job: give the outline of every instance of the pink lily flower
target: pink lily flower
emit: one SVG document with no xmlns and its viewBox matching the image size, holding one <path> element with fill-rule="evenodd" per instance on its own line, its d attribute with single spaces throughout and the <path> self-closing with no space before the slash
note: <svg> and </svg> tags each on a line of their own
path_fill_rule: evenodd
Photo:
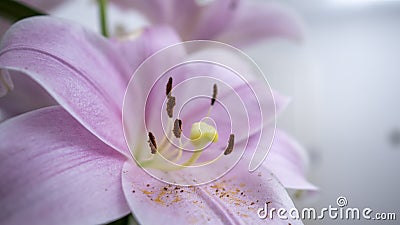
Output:
<svg viewBox="0 0 400 225">
<path fill-rule="evenodd" d="M 254 173 L 248 173 L 248 162 L 241 160 L 237 166 L 222 178 L 212 183 L 194 187 L 180 187 L 166 184 L 150 176 L 135 163 L 125 143 L 122 125 L 122 104 L 125 90 L 132 72 L 131 64 L 137 65 L 146 58 L 151 50 L 179 42 L 173 31 L 163 28 L 158 30 L 163 35 L 162 42 L 153 38 L 161 34 L 154 30 L 147 31 L 137 41 L 143 45 L 136 45 L 129 56 L 115 43 L 70 22 L 48 17 L 35 17 L 18 22 L 7 32 L 0 45 L 0 70 L 9 72 L 11 76 L 16 72 L 30 78 L 39 85 L 56 101 L 57 105 L 37 109 L 0 123 L 0 204 L 0 224 L 22 224 L 28 222 L 32 224 L 100 224 L 118 219 L 132 212 L 136 219 L 143 224 L 263 224 L 267 221 L 257 218 L 257 210 L 269 201 L 271 207 L 291 209 L 295 206 L 284 188 L 309 189 L 315 188 L 304 179 L 304 162 L 297 144 L 281 131 L 276 132 L 275 142 L 265 163 Z M 270 223 L 277 224 L 303 224 L 298 220 L 281 220 L 275 217 Z M 278 112 L 285 106 L 285 99 L 275 95 Z M 133 114 L 132 122 L 141 123 Z M 144 130 L 137 135 L 147 135 Z M 145 146 L 142 150 L 148 152 L 149 148 Z"/>
<path fill-rule="evenodd" d="M 242 47 L 257 43 L 259 41 L 270 38 L 282 37 L 296 41 L 302 40 L 302 32 L 299 20 L 293 10 L 280 3 L 252 0 L 188 0 L 184 1 L 178 0 L 111 0 L 123 9 L 130 9 L 135 8 L 149 20 L 153 24 L 161 25 L 166 24 L 177 30 L 182 40 L 214 40 L 223 42 L 238 47 Z"/>
</svg>

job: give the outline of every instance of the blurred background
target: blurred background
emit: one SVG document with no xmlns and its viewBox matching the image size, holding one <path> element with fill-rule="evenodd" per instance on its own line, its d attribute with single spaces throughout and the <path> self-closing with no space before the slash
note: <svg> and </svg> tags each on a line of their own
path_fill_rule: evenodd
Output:
<svg viewBox="0 0 400 225">
<path fill-rule="evenodd" d="M 267 41 L 245 50 L 259 65 L 266 75 L 272 87 L 284 94 L 292 97 L 292 102 L 287 110 L 279 117 L 278 126 L 297 138 L 310 154 L 309 176 L 311 181 L 320 187 L 320 192 L 307 198 L 304 196 L 295 202 L 298 207 L 314 207 L 318 209 L 331 205 L 336 206 L 336 199 L 340 196 L 344 196 L 348 199 L 349 207 L 369 207 L 376 212 L 396 212 L 400 217 L 400 193 L 400 183 L 397 173 L 400 169 L 400 123 L 400 104 L 398 100 L 400 94 L 400 1 L 391 0 L 281 0 L 297 11 L 303 21 L 305 36 L 304 43 L 292 43 L 280 40 Z M 52 11 L 53 15 L 75 20 L 95 30 L 100 31 L 95 1 L 80 1 L 74 0 Z M 109 17 L 112 30 L 122 24 L 127 30 L 146 24 L 145 20 L 134 12 L 121 12 L 111 6 Z M 319 221 L 304 221 L 305 224 L 397 224 L 396 221 L 339 221 L 329 220 Z"/>
<path fill-rule="evenodd" d="M 305 43 L 301 46 L 280 42 L 265 44 L 262 50 L 252 49 L 250 53 L 260 65 L 274 88 L 292 97 L 292 103 L 280 119 L 278 124 L 292 134 L 308 149 L 311 159 L 309 178 L 321 189 L 318 195 L 299 202 L 299 206 L 322 208 L 330 204 L 335 206 L 336 198 L 340 196 L 348 197 L 349 207 L 370 207 L 376 211 L 400 213 L 400 182 L 397 173 L 400 169 L 400 105 L 398 101 L 400 94 L 400 1 L 370 0 L 286 0 L 303 18 L 306 37 Z M 344 221 L 325 220 L 321 221 L 303 221 L 307 224 L 366 224 L 366 221 Z M 369 224 L 399 224 L 395 221 L 369 221 Z"/>
</svg>

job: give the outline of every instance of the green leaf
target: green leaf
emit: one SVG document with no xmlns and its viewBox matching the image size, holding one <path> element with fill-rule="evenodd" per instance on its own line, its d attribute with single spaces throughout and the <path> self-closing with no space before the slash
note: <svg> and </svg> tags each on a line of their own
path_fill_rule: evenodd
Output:
<svg viewBox="0 0 400 225">
<path fill-rule="evenodd" d="M 106 224 L 109 225 L 139 225 L 139 224 L 136 220 L 132 214 L 129 214 L 124 217 L 120 218 L 120 219 L 113 222 Z"/>
<path fill-rule="evenodd" d="M 1 0 L 0 3 L 0 17 L 3 17 L 13 22 L 15 22 L 22 19 L 33 16 L 41 15 L 45 15 L 45 13 L 18 2 L 9 0 Z"/>
</svg>

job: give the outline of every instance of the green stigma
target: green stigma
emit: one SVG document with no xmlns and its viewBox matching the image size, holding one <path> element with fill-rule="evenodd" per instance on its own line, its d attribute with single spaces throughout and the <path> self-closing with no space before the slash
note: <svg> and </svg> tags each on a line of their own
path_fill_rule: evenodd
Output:
<svg viewBox="0 0 400 225">
<path fill-rule="evenodd" d="M 205 148 L 208 144 L 217 142 L 218 140 L 218 133 L 214 126 L 208 124 L 204 122 L 197 122 L 193 124 L 192 125 L 190 135 L 190 141 L 194 147 L 195 147 L 199 150 Z"/>
</svg>

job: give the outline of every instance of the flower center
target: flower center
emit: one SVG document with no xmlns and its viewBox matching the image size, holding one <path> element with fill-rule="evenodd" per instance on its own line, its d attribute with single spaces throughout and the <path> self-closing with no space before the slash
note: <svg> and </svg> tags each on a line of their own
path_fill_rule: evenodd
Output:
<svg viewBox="0 0 400 225">
<path fill-rule="evenodd" d="M 170 77 L 166 86 L 166 112 L 168 116 L 167 133 L 158 143 L 156 138 L 152 131 L 148 132 L 148 144 L 151 155 L 144 159 L 137 160 L 138 165 L 143 168 L 147 168 L 158 169 L 164 171 L 173 171 L 183 169 L 187 167 L 203 165 L 217 160 L 223 155 L 228 155 L 233 151 L 234 143 L 234 134 L 230 135 L 225 151 L 215 159 L 199 163 L 199 158 L 205 149 L 214 143 L 218 142 L 219 137 L 217 129 L 212 120 L 209 116 L 212 108 L 216 101 L 217 95 L 217 85 L 214 84 L 211 99 L 210 107 L 206 116 L 199 121 L 192 124 L 189 137 L 187 141 L 183 144 L 182 125 L 184 121 L 178 118 L 174 119 L 174 108 L 176 104 L 176 98 L 172 94 L 172 83 L 173 79 Z M 182 160 L 183 150 L 190 151 L 190 156 L 186 160 Z M 190 145 L 194 148 L 190 150 L 185 148 Z M 173 143 L 172 139 L 176 139 L 177 144 Z"/>
</svg>

